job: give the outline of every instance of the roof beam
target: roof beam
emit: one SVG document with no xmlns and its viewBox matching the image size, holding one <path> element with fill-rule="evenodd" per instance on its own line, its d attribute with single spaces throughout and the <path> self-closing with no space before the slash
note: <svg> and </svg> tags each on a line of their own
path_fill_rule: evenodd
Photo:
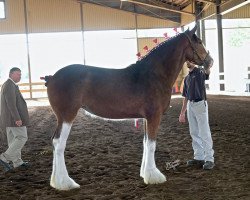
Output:
<svg viewBox="0 0 250 200">
<path fill-rule="evenodd" d="M 164 5 L 164 7 L 156 5 L 144 3 L 139 1 L 131 0 L 121 0 L 121 1 L 133 3 L 139 5 L 146 6 L 158 9 L 160 9 L 164 10 L 178 13 L 183 14 L 191 15 L 194 16 L 194 13 L 183 11 L 171 8 L 165 7 Z"/>
<path fill-rule="evenodd" d="M 162 3 L 161 1 L 153 0 L 139 0 L 139 2 L 142 2 L 146 4 L 153 5 L 154 5 L 167 8 L 176 10 L 180 10 L 180 8 L 178 6 L 174 5 L 171 4 L 171 5 L 168 3 Z"/>
<path fill-rule="evenodd" d="M 205 0 L 196 0 L 196 1 L 205 3 L 210 4 L 215 4 L 213 5 L 217 4 L 213 1 Z"/>
</svg>

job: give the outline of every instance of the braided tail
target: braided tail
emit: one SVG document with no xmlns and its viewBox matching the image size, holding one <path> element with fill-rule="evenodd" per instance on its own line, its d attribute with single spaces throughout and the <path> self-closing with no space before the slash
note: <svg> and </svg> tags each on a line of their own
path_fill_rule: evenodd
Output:
<svg viewBox="0 0 250 200">
<path fill-rule="evenodd" d="M 49 80 L 53 77 L 50 75 L 49 76 L 41 77 L 40 78 L 41 80 L 45 80 L 45 85 L 47 88 L 49 81 Z"/>
</svg>

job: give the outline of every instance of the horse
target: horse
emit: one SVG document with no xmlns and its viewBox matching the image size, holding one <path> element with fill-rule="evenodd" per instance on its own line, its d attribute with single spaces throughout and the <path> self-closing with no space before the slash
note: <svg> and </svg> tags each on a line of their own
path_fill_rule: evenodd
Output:
<svg viewBox="0 0 250 200">
<path fill-rule="evenodd" d="M 185 62 L 188 61 L 198 65 L 203 65 L 205 69 L 212 66 L 213 60 L 209 53 L 195 33 L 197 27 L 195 26 L 192 30 L 188 30 L 160 44 L 152 50 L 144 57 L 128 67 L 121 69 L 110 69 L 78 64 L 69 65 L 60 69 L 52 76 L 46 76 L 46 82 L 48 98 L 51 106 L 57 118 L 57 126 L 52 137 L 53 149 L 53 167 L 50 182 L 51 187 L 60 190 L 68 190 L 81 187 L 69 175 L 65 164 L 64 153 L 66 147 L 66 143 L 74 120 L 79 109 L 82 108 L 89 112 L 101 117 L 111 119 L 116 119 L 143 118 L 145 122 L 145 126 L 143 142 L 143 152 L 140 170 L 140 175 L 144 180 L 144 184 L 156 184 L 165 182 L 166 178 L 155 165 L 155 155 L 157 131 L 161 121 L 162 116 L 169 106 L 171 98 L 172 88 Z"/>
</svg>

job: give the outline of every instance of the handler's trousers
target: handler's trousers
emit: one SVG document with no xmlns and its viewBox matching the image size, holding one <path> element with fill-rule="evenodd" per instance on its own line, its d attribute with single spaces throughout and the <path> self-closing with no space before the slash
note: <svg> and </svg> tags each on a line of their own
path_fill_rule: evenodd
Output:
<svg viewBox="0 0 250 200">
<path fill-rule="evenodd" d="M 208 106 L 206 101 L 202 100 L 203 101 L 196 102 L 188 101 L 187 108 L 187 118 L 188 116 L 190 134 L 192 138 L 192 145 L 194 152 L 194 159 L 199 160 L 211 161 L 214 162 L 214 156 L 213 143 L 211 135 L 210 126 L 209 128 L 208 110 Z"/>
<path fill-rule="evenodd" d="M 23 127 L 6 127 L 7 137 L 8 144 L 8 148 L 5 152 L 0 155 L 0 159 L 5 162 L 8 162 L 6 163 L 12 162 L 14 168 L 19 166 L 23 164 L 23 160 L 21 158 L 21 151 L 28 138 L 27 134 L 27 130 L 26 126 L 21 126 Z"/>
</svg>

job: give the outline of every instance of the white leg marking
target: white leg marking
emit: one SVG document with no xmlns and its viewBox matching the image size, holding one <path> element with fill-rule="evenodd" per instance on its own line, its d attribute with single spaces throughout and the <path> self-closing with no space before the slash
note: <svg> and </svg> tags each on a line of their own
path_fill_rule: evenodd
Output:
<svg viewBox="0 0 250 200">
<path fill-rule="evenodd" d="M 62 124 L 62 128 L 60 136 L 58 139 L 53 139 L 54 152 L 53 153 L 53 167 L 50 184 L 53 187 L 59 190 L 68 190 L 81 187 L 70 177 L 69 176 L 66 168 L 64 156 L 64 152 L 66 145 L 66 143 L 72 124 L 66 123 L 65 122 Z"/>
<path fill-rule="evenodd" d="M 146 155 L 145 160 L 144 177 L 144 182 L 147 184 L 155 184 L 162 183 L 166 181 L 166 177 L 157 169 L 155 162 L 154 154 L 155 154 L 156 145 L 156 141 L 148 139 L 146 141 Z"/>
<path fill-rule="evenodd" d="M 146 147 L 147 136 L 148 135 L 144 134 L 143 145 L 143 153 L 141 166 L 140 171 L 140 177 L 144 178 L 145 166 L 145 161 L 147 149 L 146 150 L 147 145 Z"/>
</svg>

